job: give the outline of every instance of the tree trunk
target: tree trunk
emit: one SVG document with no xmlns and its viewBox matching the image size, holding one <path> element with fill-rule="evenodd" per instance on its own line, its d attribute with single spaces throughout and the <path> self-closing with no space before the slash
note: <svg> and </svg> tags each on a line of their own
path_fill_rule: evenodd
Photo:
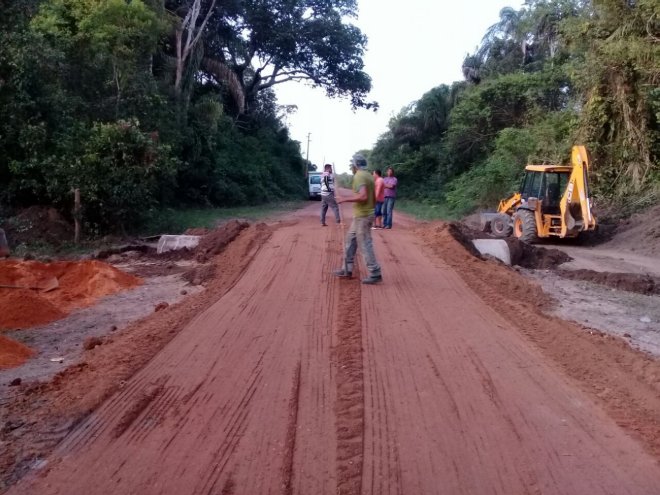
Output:
<svg viewBox="0 0 660 495">
<path fill-rule="evenodd" d="M 176 68 L 174 89 L 177 97 L 180 97 L 181 93 L 181 88 L 183 76 L 184 61 L 183 54 L 182 45 L 183 31 L 177 28 L 176 33 Z"/>
</svg>

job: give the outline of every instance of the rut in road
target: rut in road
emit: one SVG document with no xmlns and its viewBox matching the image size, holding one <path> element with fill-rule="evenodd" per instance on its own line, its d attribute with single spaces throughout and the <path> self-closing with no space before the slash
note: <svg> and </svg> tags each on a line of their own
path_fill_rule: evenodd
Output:
<svg viewBox="0 0 660 495">
<path fill-rule="evenodd" d="M 271 494 L 437 494 L 656 494 L 660 481 L 660 469 L 649 455 L 494 311 L 484 304 L 443 261 L 427 253 L 410 231 L 398 225 L 392 231 L 376 232 L 376 250 L 386 279 L 382 285 L 362 286 L 355 280 L 337 280 L 328 274 L 341 263 L 340 229 L 318 227 L 316 204 L 276 230 L 233 289 L 191 323 L 118 393 L 70 434 L 50 461 L 50 471 L 17 484 L 9 493 Z"/>
</svg>

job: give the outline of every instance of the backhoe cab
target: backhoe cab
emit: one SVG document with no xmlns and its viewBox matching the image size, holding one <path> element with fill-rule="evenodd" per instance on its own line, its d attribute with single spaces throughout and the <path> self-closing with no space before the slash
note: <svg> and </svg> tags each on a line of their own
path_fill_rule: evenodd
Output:
<svg viewBox="0 0 660 495">
<path fill-rule="evenodd" d="M 512 234 L 522 241 L 530 243 L 535 242 L 540 238 L 554 236 L 562 238 L 578 236 L 582 232 L 596 229 L 596 219 L 591 210 L 591 202 L 589 194 L 588 176 L 589 160 L 585 146 L 573 146 L 571 165 L 527 165 L 520 191 L 509 198 L 500 202 L 497 213 L 482 213 L 482 224 L 485 230 L 489 229 L 498 237 L 507 237 Z"/>
</svg>

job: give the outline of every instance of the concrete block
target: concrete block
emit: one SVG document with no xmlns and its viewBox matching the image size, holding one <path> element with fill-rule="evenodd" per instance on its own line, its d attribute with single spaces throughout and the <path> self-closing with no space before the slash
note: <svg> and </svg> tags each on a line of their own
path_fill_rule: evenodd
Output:
<svg viewBox="0 0 660 495">
<path fill-rule="evenodd" d="M 157 252 L 159 254 L 169 251 L 185 248 L 193 249 L 199 244 L 201 236 L 187 235 L 162 235 L 158 241 Z"/>
<path fill-rule="evenodd" d="M 511 256 L 509 248 L 506 242 L 501 239 L 476 239 L 472 241 L 474 246 L 481 254 L 493 256 L 508 265 L 511 265 Z"/>
</svg>

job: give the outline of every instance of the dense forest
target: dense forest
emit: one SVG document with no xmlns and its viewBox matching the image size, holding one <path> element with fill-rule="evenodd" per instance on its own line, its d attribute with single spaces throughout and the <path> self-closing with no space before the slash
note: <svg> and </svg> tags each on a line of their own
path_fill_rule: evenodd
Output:
<svg viewBox="0 0 660 495">
<path fill-rule="evenodd" d="M 289 108 L 278 106 L 272 87 L 286 81 L 304 81 L 324 89 L 328 96 L 348 100 L 354 108 L 377 109 L 377 104 L 367 99 L 372 83 L 362 64 L 367 37 L 350 22 L 357 16 L 357 0 L 24 0 L 4 5 L 0 35 L 0 212 L 37 204 L 50 204 L 70 216 L 74 188 L 80 190 L 88 230 L 105 231 L 137 224 L 150 211 L 165 207 L 244 205 L 303 196 L 305 161 L 283 122 Z M 499 21 L 487 30 L 479 47 L 463 61 L 465 80 L 433 88 L 394 117 L 369 154 L 372 167 L 395 166 L 404 196 L 445 206 L 453 215 L 492 205 L 516 187 L 525 162 L 554 163 L 567 161 L 572 143 L 586 144 L 592 155 L 594 189 L 601 200 L 637 208 L 657 201 L 660 181 L 660 3 L 656 0 L 528 0 L 521 9 L 503 8 Z"/>
<path fill-rule="evenodd" d="M 660 183 L 660 2 L 655 0 L 528 0 L 520 10 L 506 8 L 501 11 L 499 21 L 486 32 L 480 45 L 463 63 L 464 81 L 433 88 L 392 118 L 370 154 L 371 164 L 381 167 L 393 165 L 399 177 L 404 196 L 443 206 L 452 214 L 461 214 L 483 207 L 496 207 L 497 201 L 517 189 L 525 163 L 562 163 L 568 161 L 572 144 L 585 144 L 590 152 L 592 163 L 592 180 L 598 203 L 625 206 L 629 212 L 659 201 Z"/>
<path fill-rule="evenodd" d="M 0 210 L 39 204 L 53 205 L 66 214 L 71 213 L 75 188 L 80 190 L 87 230 L 105 231 L 136 224 L 151 210 L 164 207 L 244 205 L 304 196 L 304 173 L 306 164 L 282 120 L 289 108 L 278 107 L 272 87 L 286 81 L 304 81 L 324 89 L 329 96 L 348 100 L 353 107 L 371 108 L 374 104 L 366 100 L 372 84 L 361 61 L 367 39 L 350 21 L 356 17 L 356 0 L 21 0 L 3 6 L 0 31 Z"/>
</svg>

